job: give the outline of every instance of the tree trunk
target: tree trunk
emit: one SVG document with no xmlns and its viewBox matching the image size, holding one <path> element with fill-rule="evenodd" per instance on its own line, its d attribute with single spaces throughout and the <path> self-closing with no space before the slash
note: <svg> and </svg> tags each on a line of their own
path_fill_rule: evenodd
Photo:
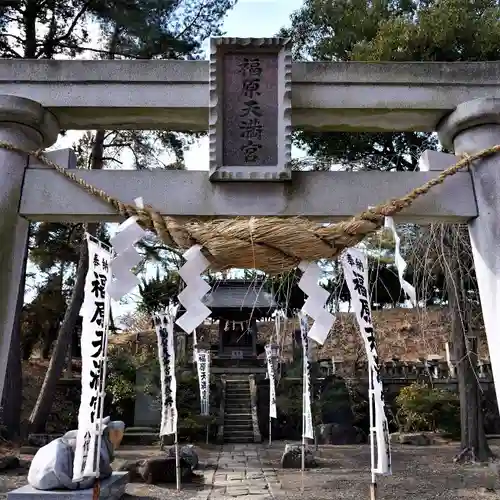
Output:
<svg viewBox="0 0 500 500">
<path fill-rule="evenodd" d="M 460 405 L 461 441 L 461 451 L 454 460 L 459 461 L 487 461 L 492 455 L 486 439 L 479 383 L 475 373 L 478 358 L 476 342 L 467 340 L 467 322 L 461 299 L 461 279 L 459 265 L 456 257 L 452 256 L 449 260 L 449 267 L 445 271 L 445 276 L 451 320 L 452 342 L 456 363 Z"/>
<path fill-rule="evenodd" d="M 70 302 L 67 308 L 53 351 L 47 372 L 38 398 L 30 417 L 30 425 L 31 431 L 36 433 L 44 431 L 46 421 L 50 413 L 56 390 L 58 381 L 63 371 L 66 359 L 66 355 L 84 297 L 85 280 L 88 268 L 88 249 L 85 239 L 81 245 L 75 285 L 73 291 Z"/>
</svg>

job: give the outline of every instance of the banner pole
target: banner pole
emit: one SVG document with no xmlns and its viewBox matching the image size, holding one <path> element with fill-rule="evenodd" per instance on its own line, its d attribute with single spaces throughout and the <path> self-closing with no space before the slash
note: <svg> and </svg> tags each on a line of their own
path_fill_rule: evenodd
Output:
<svg viewBox="0 0 500 500">
<path fill-rule="evenodd" d="M 306 440 L 305 436 L 306 424 L 306 411 L 305 413 L 306 396 L 305 398 L 307 388 L 306 385 L 306 364 L 307 362 L 305 357 L 306 355 L 305 349 L 303 355 L 304 356 L 303 379 L 303 396 L 302 400 L 303 404 L 302 427 L 302 447 L 301 466 L 301 470 L 303 474 L 305 467 L 305 452 Z"/>
<path fill-rule="evenodd" d="M 301 492 L 304 493 L 304 482 L 305 460 L 305 453 L 306 441 L 305 437 L 306 419 L 304 408 L 305 408 L 305 376 L 303 376 L 303 404 L 302 427 L 302 437 L 301 470 Z"/>
<path fill-rule="evenodd" d="M 371 473 L 370 496 L 370 500 L 376 500 L 376 487 L 375 464 L 375 437 L 374 406 L 373 376 L 373 374 L 370 362 L 368 360 L 369 394 L 369 410 L 370 432 L 370 443 L 371 465 Z"/>
<path fill-rule="evenodd" d="M 272 419 L 270 415 L 269 420 L 269 447 L 271 447 L 272 443 Z"/>
<path fill-rule="evenodd" d="M 100 479 L 101 478 L 97 477 L 93 487 L 92 498 L 92 500 L 99 500 L 100 496 Z"/>
<path fill-rule="evenodd" d="M 175 441 L 174 445 L 175 449 L 176 471 L 176 487 L 177 491 L 181 491 L 181 481 L 180 460 L 179 453 L 178 438 L 178 434 L 176 429 L 175 436 Z"/>
</svg>

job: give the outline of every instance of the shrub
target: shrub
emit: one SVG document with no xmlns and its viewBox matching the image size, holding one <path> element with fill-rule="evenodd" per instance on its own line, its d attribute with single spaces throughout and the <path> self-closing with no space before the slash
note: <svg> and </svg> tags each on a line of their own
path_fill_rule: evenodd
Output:
<svg viewBox="0 0 500 500">
<path fill-rule="evenodd" d="M 460 408 L 458 395 L 449 391 L 428 386 L 425 384 L 415 383 L 401 389 L 396 399 L 397 412 L 396 417 L 400 431 L 405 432 L 436 431 L 440 430 L 453 436 L 458 436 L 460 433 Z"/>
<path fill-rule="evenodd" d="M 146 366 L 154 365 L 154 359 L 148 351 L 142 349 L 140 352 L 133 354 L 128 346 L 115 345 L 110 347 L 108 354 L 108 361 L 106 383 L 106 391 L 111 398 L 111 404 L 114 417 L 120 418 L 128 421 L 127 415 L 132 411 L 132 419 L 133 417 L 133 407 L 135 400 L 137 389 L 150 394 L 153 390 L 153 372 L 149 371 L 143 386 L 137 388 L 136 379 L 136 371 Z"/>
</svg>

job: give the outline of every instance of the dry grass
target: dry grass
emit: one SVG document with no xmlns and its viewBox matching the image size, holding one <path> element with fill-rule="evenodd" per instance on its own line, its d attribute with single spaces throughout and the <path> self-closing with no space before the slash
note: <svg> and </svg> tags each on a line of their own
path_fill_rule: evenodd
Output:
<svg viewBox="0 0 500 500">
<path fill-rule="evenodd" d="M 381 359 L 388 361 L 396 358 L 405 361 L 416 361 L 431 355 L 438 355 L 445 359 L 445 343 L 450 340 L 451 332 L 447 311 L 440 308 L 429 308 L 422 310 L 398 308 L 372 312 L 378 343 L 378 349 Z M 364 350 L 354 315 L 347 313 L 340 313 L 324 346 L 315 348 L 312 355 L 317 359 L 327 359 L 333 357 L 338 361 L 353 361 L 363 359 Z M 151 329 L 138 334 L 134 333 L 115 336 L 110 340 L 111 344 L 134 346 L 137 341 L 139 345 L 156 345 L 156 333 Z M 282 334 L 285 338 L 283 354 L 285 358 L 291 357 L 293 332 L 299 328 L 298 320 L 294 318 L 286 321 Z M 275 334 L 274 322 L 259 322 L 258 326 L 259 334 L 258 342 L 269 342 Z M 199 329 L 198 336 L 212 343 L 218 343 L 218 324 L 204 326 Z M 479 358 L 488 359 L 489 355 L 483 332 L 479 331 Z"/>
</svg>

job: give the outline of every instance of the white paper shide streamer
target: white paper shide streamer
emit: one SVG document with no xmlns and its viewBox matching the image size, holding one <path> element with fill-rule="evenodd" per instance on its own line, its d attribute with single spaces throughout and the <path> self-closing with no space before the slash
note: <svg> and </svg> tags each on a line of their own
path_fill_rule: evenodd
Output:
<svg viewBox="0 0 500 500">
<path fill-rule="evenodd" d="M 303 438 L 314 439 L 314 431 L 312 418 L 311 401 L 311 382 L 310 371 L 309 348 L 309 343 L 308 334 L 309 330 L 307 318 L 304 314 L 299 313 L 300 326 L 303 352 Z"/>
<path fill-rule="evenodd" d="M 137 224 L 137 217 L 134 216 L 129 218 L 119 226 L 115 235 L 110 241 L 113 248 L 117 255 L 112 261 L 112 269 L 113 279 L 109 285 L 109 293 L 112 298 L 117 301 L 134 289 L 140 282 L 138 278 L 132 271 L 141 261 L 141 257 L 134 246 L 138 241 L 144 237 L 145 231 Z M 136 206 L 143 207 L 142 198 L 136 199 Z"/>
<path fill-rule="evenodd" d="M 329 293 L 325 289 L 320 286 L 319 281 L 321 277 L 321 270 L 316 262 L 310 262 L 302 261 L 298 267 L 303 273 L 301 278 L 298 283 L 299 287 L 308 297 L 303 306 L 301 311 L 312 318 L 314 322 L 308 334 L 310 338 L 323 345 L 335 321 L 335 317 L 325 309 L 325 305 L 329 297 Z"/>
<path fill-rule="evenodd" d="M 211 313 L 210 309 L 203 304 L 201 299 L 207 294 L 210 289 L 210 285 L 201 277 L 201 273 L 205 271 L 209 266 L 209 262 L 202 253 L 200 245 L 194 245 L 187 250 L 183 255 L 186 262 L 179 270 L 179 274 L 186 284 L 186 287 L 178 296 L 179 301 L 185 309 L 185 313 L 181 317 L 176 320 L 176 324 L 180 326 L 185 332 L 189 334 L 205 320 Z"/>
<path fill-rule="evenodd" d="M 210 351 L 197 349 L 195 353 L 198 375 L 200 395 L 200 412 L 202 416 L 208 416 L 210 413 L 210 404 L 209 400 L 210 392 Z"/>
<path fill-rule="evenodd" d="M 175 434 L 177 430 L 176 386 L 175 363 L 174 332 L 174 326 L 172 317 L 166 314 L 156 314 L 153 318 L 158 340 L 158 351 L 160 367 L 162 402 L 162 414 L 160 432 L 160 436 Z"/>
<path fill-rule="evenodd" d="M 273 360 L 272 351 L 272 346 L 268 344 L 265 346 L 265 350 L 269 382 L 270 392 L 270 402 L 269 417 L 277 419 L 276 397 L 276 393 L 275 376 Z"/>
<path fill-rule="evenodd" d="M 355 312 L 357 320 L 365 346 L 372 383 L 370 390 L 370 402 L 374 407 L 374 430 L 376 434 L 377 454 L 377 466 L 373 465 L 375 474 L 391 474 L 391 457 L 388 424 L 386 416 L 382 382 L 380 375 L 380 367 L 371 315 L 371 308 L 368 284 L 368 263 L 366 255 L 358 249 L 350 248 L 341 257 L 344 274 L 351 296 L 351 304 Z"/>
<path fill-rule="evenodd" d="M 100 455 L 96 450 L 100 442 L 99 437 L 102 427 L 105 375 L 105 370 L 110 301 L 107 291 L 107 285 L 111 278 L 111 252 L 91 236 L 86 235 L 89 255 L 89 265 L 85 283 L 84 299 L 80 313 L 82 317 L 81 352 L 82 360 L 81 382 L 82 386 L 81 399 L 78 417 L 78 428 L 73 468 L 73 481 L 77 482 L 86 477 L 94 477 L 98 475 L 99 471 L 98 459 Z"/>
<path fill-rule="evenodd" d="M 417 304 L 415 288 L 408 282 L 404 278 L 404 273 L 407 267 L 406 261 L 403 258 L 400 251 L 400 239 L 397 233 L 396 228 L 393 217 L 385 217 L 385 228 L 390 229 L 393 235 L 395 242 L 395 262 L 401 287 L 408 297 L 413 307 L 416 307 Z"/>
</svg>

